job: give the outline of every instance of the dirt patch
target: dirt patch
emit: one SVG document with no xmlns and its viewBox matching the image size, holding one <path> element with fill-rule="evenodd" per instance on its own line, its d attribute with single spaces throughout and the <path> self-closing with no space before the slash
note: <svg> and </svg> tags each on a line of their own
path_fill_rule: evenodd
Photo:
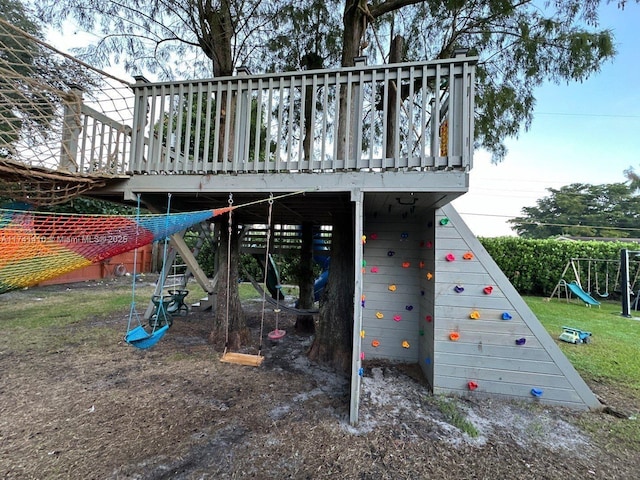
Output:
<svg viewBox="0 0 640 480">
<path fill-rule="evenodd" d="M 177 320 L 162 341 L 150 351 L 138 351 L 120 340 L 127 321 L 127 311 L 105 318 L 91 318 L 64 328 L 50 329 L 47 335 L 65 339 L 61 347 L 43 353 L 25 345 L 14 345 L 4 336 L 0 340 L 0 472 L 3 478 L 172 479 L 292 478 L 405 479 L 437 478 L 448 479 L 635 479 L 640 458 L 639 449 L 611 445 L 605 432 L 588 433 L 581 425 L 597 423 L 613 427 L 632 422 L 640 409 L 638 400 L 610 386 L 595 385 L 597 393 L 628 412 L 632 420 L 599 413 L 580 413 L 522 403 L 472 397 L 463 399 L 430 396 L 411 367 L 381 363 L 369 364 L 364 375 L 359 426 L 348 425 L 349 379 L 308 360 L 306 353 L 313 338 L 293 333 L 294 316 L 281 314 L 279 325 L 289 332 L 281 342 L 263 341 L 264 364 L 258 368 L 219 363 L 220 350 L 207 343 L 212 314 L 195 312 Z M 452 402 L 479 433 L 474 438 L 455 427 L 443 413 L 441 402 Z M 245 304 L 256 346 L 261 312 L 260 301 Z M 266 313 L 265 333 L 274 328 L 273 312 Z M 12 301 L 33 293 L 14 291 Z M 96 330 L 107 333 L 96 338 Z"/>
</svg>

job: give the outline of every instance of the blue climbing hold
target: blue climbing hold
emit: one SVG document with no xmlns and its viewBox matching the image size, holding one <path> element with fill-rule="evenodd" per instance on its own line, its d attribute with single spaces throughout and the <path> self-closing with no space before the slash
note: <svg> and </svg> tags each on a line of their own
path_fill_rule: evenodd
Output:
<svg viewBox="0 0 640 480">
<path fill-rule="evenodd" d="M 535 397 L 540 397 L 543 395 L 543 391 L 542 389 L 532 388 L 530 393 Z"/>
<path fill-rule="evenodd" d="M 507 312 L 503 312 L 502 315 L 502 320 L 511 320 L 512 318 L 512 316 Z"/>
</svg>

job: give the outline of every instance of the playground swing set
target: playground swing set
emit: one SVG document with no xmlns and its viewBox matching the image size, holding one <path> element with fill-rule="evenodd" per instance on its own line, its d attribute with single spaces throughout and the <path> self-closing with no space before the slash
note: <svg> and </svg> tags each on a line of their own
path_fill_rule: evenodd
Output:
<svg viewBox="0 0 640 480">
<path fill-rule="evenodd" d="M 638 280 L 640 276 L 640 260 L 629 261 L 629 254 L 640 254 L 637 252 L 621 249 L 619 260 L 590 258 L 570 258 L 561 274 L 561 278 L 554 288 L 549 298 L 561 297 L 563 293 L 567 302 L 572 294 L 583 302 L 587 306 L 600 306 L 600 301 L 595 298 L 606 299 L 612 298 L 614 294 L 622 299 L 623 309 L 623 316 L 629 316 L 628 312 L 631 307 L 630 298 L 638 288 Z M 638 290 L 632 307 L 637 310 L 640 305 L 640 290 Z M 566 276 L 570 270 L 573 274 L 573 279 L 567 281 Z M 609 273 L 615 271 L 615 276 Z"/>
</svg>

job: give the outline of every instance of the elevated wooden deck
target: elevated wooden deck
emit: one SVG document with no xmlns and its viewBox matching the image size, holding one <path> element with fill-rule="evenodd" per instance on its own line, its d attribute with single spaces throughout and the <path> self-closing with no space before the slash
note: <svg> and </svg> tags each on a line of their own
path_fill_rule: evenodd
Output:
<svg viewBox="0 0 640 480">
<path fill-rule="evenodd" d="M 131 125 L 119 124 L 86 105 L 70 107 L 62 151 L 69 157 L 61 163 L 83 173 L 118 175 L 106 186 L 91 195 L 132 200 L 137 193 L 150 197 L 171 193 L 177 198 L 177 207 L 185 209 L 225 202 L 230 192 L 240 200 L 270 192 L 307 191 L 304 202 L 290 201 L 290 208 L 300 208 L 299 218 L 307 215 L 304 207 L 316 203 L 332 208 L 341 208 L 332 199 L 339 193 L 345 194 L 347 203 L 354 192 L 424 192 L 419 207 L 443 205 L 467 191 L 473 151 L 474 72 L 476 59 L 461 54 L 455 58 L 428 62 L 375 66 L 358 65 L 351 68 L 258 75 L 241 72 L 237 76 L 195 81 L 150 83 L 140 77 L 132 87 Z"/>
</svg>

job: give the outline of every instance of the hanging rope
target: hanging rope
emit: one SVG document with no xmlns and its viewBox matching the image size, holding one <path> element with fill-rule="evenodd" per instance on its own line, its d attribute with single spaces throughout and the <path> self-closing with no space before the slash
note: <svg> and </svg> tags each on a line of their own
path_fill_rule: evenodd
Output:
<svg viewBox="0 0 640 480">
<path fill-rule="evenodd" d="M 155 345 L 164 335 L 167 331 L 170 325 L 166 312 L 163 312 L 163 303 L 161 298 L 155 320 L 152 324 L 152 330 L 149 334 L 142 324 L 135 304 L 137 268 L 137 247 L 134 251 L 134 261 L 132 281 L 132 298 L 125 342 L 139 349 L 146 349 Z M 138 243 L 140 212 L 140 196 L 138 193 L 137 198 L 136 227 L 135 229 L 136 243 Z M 169 232 L 169 214 L 171 193 L 169 194 L 167 214 L 165 221 L 165 232 Z M 168 234 L 165 238 L 165 248 L 163 256 L 163 272 L 166 265 L 166 255 L 168 240 Z M 164 314 L 165 324 L 159 328 L 160 318 L 160 314 Z M 131 329 L 132 318 L 135 318 L 138 324 L 135 328 Z"/>
<path fill-rule="evenodd" d="M 225 313 L 225 347 L 223 355 L 223 359 L 226 355 L 229 344 L 229 321 L 230 299 L 230 283 L 231 261 L 231 256 L 232 226 L 232 210 L 229 210 L 228 221 L 227 257 L 226 272 L 227 285 L 226 286 L 226 297 L 225 302 L 226 306 Z M 229 193 L 228 205 L 231 209 L 233 205 L 233 193 Z"/>
<path fill-rule="evenodd" d="M 136 308 L 136 286 L 137 264 L 137 256 L 138 250 L 137 248 L 134 249 L 133 270 L 132 274 L 133 278 L 131 296 L 131 300 L 130 309 L 127 327 L 127 333 L 131 332 L 131 327 L 132 319 L 135 318 L 139 326 L 141 326 L 140 318 Z M 136 243 L 137 245 L 139 234 L 139 226 L 140 204 L 141 201 L 140 194 L 137 194 L 136 224 L 135 235 Z"/>
</svg>

